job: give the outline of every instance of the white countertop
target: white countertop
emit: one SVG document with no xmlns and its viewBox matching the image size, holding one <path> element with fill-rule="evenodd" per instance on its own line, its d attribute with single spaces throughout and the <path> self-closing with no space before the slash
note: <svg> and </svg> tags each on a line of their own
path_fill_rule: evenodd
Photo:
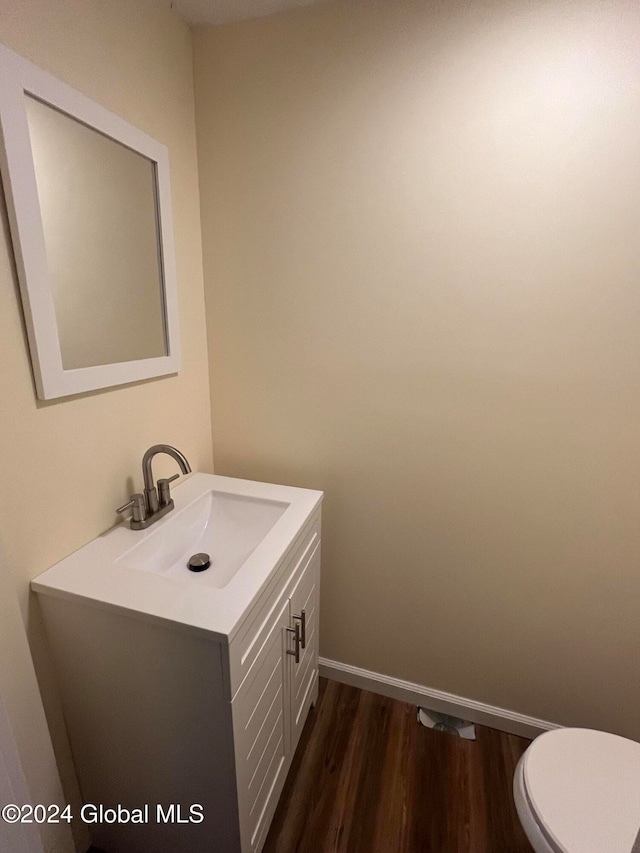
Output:
<svg viewBox="0 0 640 853">
<path fill-rule="evenodd" d="M 209 634 L 228 643 L 245 614 L 273 575 L 294 539 L 320 505 L 323 497 L 323 492 L 199 473 L 195 473 L 171 490 L 176 508 L 145 531 L 132 531 L 127 521 L 113 528 L 47 570 L 32 581 L 31 586 L 37 593 L 73 599 L 89 600 L 96 606 L 113 608 L 133 616 L 172 623 L 186 630 Z M 229 582 L 222 589 L 129 567 L 117 561 L 127 552 L 173 520 L 192 503 L 210 491 L 288 503 L 288 507 Z"/>
</svg>

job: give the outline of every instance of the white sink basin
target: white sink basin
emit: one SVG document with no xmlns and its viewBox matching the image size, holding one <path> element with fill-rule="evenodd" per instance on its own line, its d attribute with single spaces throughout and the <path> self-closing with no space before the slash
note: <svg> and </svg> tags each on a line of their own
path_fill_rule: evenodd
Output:
<svg viewBox="0 0 640 853">
<path fill-rule="evenodd" d="M 225 587 L 290 505 L 286 502 L 226 493 L 211 490 L 185 508 L 182 512 L 170 514 L 163 525 L 149 529 L 146 538 L 118 559 L 118 563 L 130 568 L 159 573 L 191 583 L 200 583 L 219 588 Z M 211 561 L 210 568 L 197 573 L 190 570 L 187 565 L 190 557 L 199 552 L 207 552 Z"/>
<path fill-rule="evenodd" d="M 318 515 L 322 492 L 200 473 L 195 473 L 171 489 L 176 508 L 146 530 L 134 531 L 126 521 L 113 528 L 62 560 L 32 581 L 32 588 L 40 594 L 92 602 L 97 607 L 114 607 L 126 614 L 178 625 L 185 630 L 229 642 L 248 609 L 262 594 L 279 571 L 284 570 L 285 556 L 306 527 Z M 212 566 L 201 572 L 192 572 L 186 567 L 190 556 L 202 552 L 209 554 Z"/>
</svg>

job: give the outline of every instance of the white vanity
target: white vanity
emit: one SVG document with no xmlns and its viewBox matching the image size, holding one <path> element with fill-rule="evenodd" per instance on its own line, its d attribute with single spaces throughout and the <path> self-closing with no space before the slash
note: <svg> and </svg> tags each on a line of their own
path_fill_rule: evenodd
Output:
<svg viewBox="0 0 640 853">
<path fill-rule="evenodd" d="M 176 509 L 148 530 L 135 532 L 123 523 L 40 575 L 31 584 L 39 596 L 54 657 L 66 721 L 84 802 L 116 809 L 120 805 L 141 821 L 102 822 L 89 826 L 93 843 L 111 853 L 254 853 L 262 847 L 310 706 L 318 696 L 318 613 L 321 492 L 196 473 L 172 491 Z M 212 566 L 199 573 L 186 566 L 192 553 L 208 552 Z M 87 807 L 84 818 L 92 821 L 95 811 Z"/>
</svg>

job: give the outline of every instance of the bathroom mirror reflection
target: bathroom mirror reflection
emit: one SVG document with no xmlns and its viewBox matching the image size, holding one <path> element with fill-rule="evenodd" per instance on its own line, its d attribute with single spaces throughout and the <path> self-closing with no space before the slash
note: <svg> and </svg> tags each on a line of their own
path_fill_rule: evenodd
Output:
<svg viewBox="0 0 640 853">
<path fill-rule="evenodd" d="M 165 356 L 166 352 L 162 295 L 163 289 L 157 214 L 154 162 L 27 94 L 25 101 L 51 287 L 64 370 Z"/>
<path fill-rule="evenodd" d="M 178 372 L 180 361 L 168 153 L 165 146 L 0 44 L 0 127 L 2 131 L 1 165 L 37 393 L 44 400 Z"/>
</svg>

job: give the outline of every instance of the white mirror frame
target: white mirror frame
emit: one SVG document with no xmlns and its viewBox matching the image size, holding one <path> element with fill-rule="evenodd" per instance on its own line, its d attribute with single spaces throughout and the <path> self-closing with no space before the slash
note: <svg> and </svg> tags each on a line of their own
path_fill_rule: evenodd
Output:
<svg viewBox="0 0 640 853">
<path fill-rule="evenodd" d="M 39 399 L 51 399 L 170 374 L 177 373 L 180 367 L 179 329 L 168 154 L 166 147 L 124 120 L 0 44 L 0 163 L 37 392 Z M 144 156 L 155 164 L 167 355 L 141 360 L 64 370 L 45 246 L 44 234 L 27 118 L 25 94 L 31 95 Z"/>
</svg>

